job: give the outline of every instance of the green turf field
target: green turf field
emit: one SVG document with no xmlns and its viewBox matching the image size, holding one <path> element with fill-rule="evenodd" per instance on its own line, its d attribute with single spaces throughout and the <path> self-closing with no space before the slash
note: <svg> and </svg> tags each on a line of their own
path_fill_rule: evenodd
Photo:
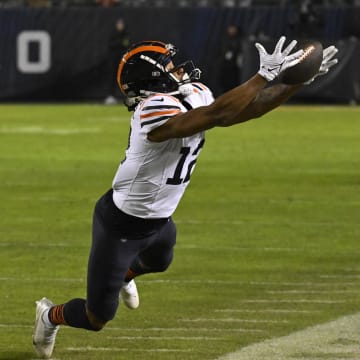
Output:
<svg viewBox="0 0 360 360">
<path fill-rule="evenodd" d="M 116 318 L 102 332 L 96 333 L 62 327 L 59 332 L 53 359 L 62 360 L 211 360 L 249 345 L 280 337 L 360 311 L 360 109 L 343 107 L 289 107 L 277 110 L 260 119 L 230 128 L 211 130 L 188 189 L 174 217 L 178 227 L 178 242 L 174 261 L 167 273 L 138 278 L 141 306 L 136 312 L 120 307 Z M 58 303 L 74 297 L 84 297 L 87 259 L 90 241 L 92 212 L 95 200 L 111 186 L 112 178 L 127 146 L 129 112 L 119 106 L 107 107 L 99 105 L 1 105 L 0 110 L 1 201 L 0 206 L 1 257 L 0 280 L 0 359 L 13 360 L 36 359 L 31 342 L 36 300 L 45 296 Z M 347 338 L 344 332 L 342 352 L 312 354 L 304 343 L 303 353 L 290 359 L 360 359 L 360 343 Z"/>
</svg>

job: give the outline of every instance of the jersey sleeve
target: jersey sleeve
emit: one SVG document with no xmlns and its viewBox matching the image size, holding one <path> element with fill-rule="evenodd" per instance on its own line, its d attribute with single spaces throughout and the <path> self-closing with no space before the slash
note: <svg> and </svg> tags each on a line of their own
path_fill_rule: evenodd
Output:
<svg viewBox="0 0 360 360">
<path fill-rule="evenodd" d="M 141 133 L 146 134 L 165 123 L 171 118 L 182 112 L 182 106 L 178 99 L 175 98 L 175 97 L 163 94 L 158 94 L 160 95 L 155 95 L 146 99 L 139 109 L 138 111 L 137 118 L 138 119 Z"/>
</svg>

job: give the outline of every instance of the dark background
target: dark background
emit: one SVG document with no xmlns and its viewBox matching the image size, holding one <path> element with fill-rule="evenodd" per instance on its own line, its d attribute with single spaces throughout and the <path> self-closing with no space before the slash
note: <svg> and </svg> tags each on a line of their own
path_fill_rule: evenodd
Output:
<svg viewBox="0 0 360 360">
<path fill-rule="evenodd" d="M 231 24 L 236 24 L 242 32 L 241 47 L 244 55 L 239 83 L 253 75 L 258 69 L 258 55 L 254 45 L 255 40 L 261 42 L 270 50 L 273 43 L 284 33 L 289 39 L 300 37 L 300 32 L 307 28 L 311 37 L 322 41 L 324 45 L 333 44 L 338 45 L 340 62 L 329 74 L 310 86 L 305 88 L 291 101 L 306 102 L 349 103 L 360 103 L 360 73 L 358 69 L 360 61 L 359 21 L 360 17 L 360 5 L 320 5 L 315 8 L 319 21 L 313 30 L 309 24 L 302 24 L 299 15 L 299 7 L 292 5 L 220 6 L 184 7 L 164 5 L 160 7 L 144 3 L 141 7 L 127 6 L 31 7 L 0 7 L 0 101 L 102 101 L 106 97 L 110 76 L 115 78 L 115 74 L 109 74 L 107 45 L 110 34 L 117 19 L 124 19 L 132 42 L 143 40 L 156 39 L 176 44 L 180 51 L 178 60 L 191 59 L 203 72 L 202 81 L 212 89 L 217 96 L 221 92 L 218 81 L 221 76 L 219 62 L 219 50 L 222 45 L 226 27 Z M 17 38 L 21 32 L 31 30 L 47 31 L 51 39 L 51 68 L 42 74 L 22 73 L 17 66 Z M 29 48 L 29 61 L 37 61 L 39 55 L 38 43 L 30 43 Z"/>
</svg>

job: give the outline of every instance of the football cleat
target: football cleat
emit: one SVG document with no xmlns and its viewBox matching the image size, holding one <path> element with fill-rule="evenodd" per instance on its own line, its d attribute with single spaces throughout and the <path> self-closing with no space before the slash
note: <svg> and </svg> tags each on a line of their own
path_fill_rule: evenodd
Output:
<svg viewBox="0 0 360 360">
<path fill-rule="evenodd" d="M 49 309 L 54 305 L 51 301 L 44 297 L 40 300 L 36 302 L 36 316 L 34 329 L 33 340 L 34 349 L 39 356 L 48 360 L 51 356 L 54 348 L 56 335 L 59 329 L 59 325 L 52 325 L 47 318 Z"/>
<path fill-rule="evenodd" d="M 120 292 L 120 298 L 128 308 L 133 309 L 134 309 L 138 308 L 139 304 L 139 298 L 136 284 L 134 280 L 132 280 L 129 282 L 124 284 Z"/>
</svg>

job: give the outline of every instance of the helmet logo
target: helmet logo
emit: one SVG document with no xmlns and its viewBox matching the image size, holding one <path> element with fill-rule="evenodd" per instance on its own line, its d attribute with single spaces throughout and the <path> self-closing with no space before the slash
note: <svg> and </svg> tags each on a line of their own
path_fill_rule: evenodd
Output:
<svg viewBox="0 0 360 360">
<path fill-rule="evenodd" d="M 161 75 L 162 74 L 158 71 L 153 71 L 152 74 L 153 77 L 160 77 Z"/>
<path fill-rule="evenodd" d="M 164 72 L 165 70 L 163 66 L 159 63 L 150 57 L 142 54 L 141 53 L 140 58 L 143 60 L 148 62 L 158 68 L 162 71 Z"/>
</svg>

